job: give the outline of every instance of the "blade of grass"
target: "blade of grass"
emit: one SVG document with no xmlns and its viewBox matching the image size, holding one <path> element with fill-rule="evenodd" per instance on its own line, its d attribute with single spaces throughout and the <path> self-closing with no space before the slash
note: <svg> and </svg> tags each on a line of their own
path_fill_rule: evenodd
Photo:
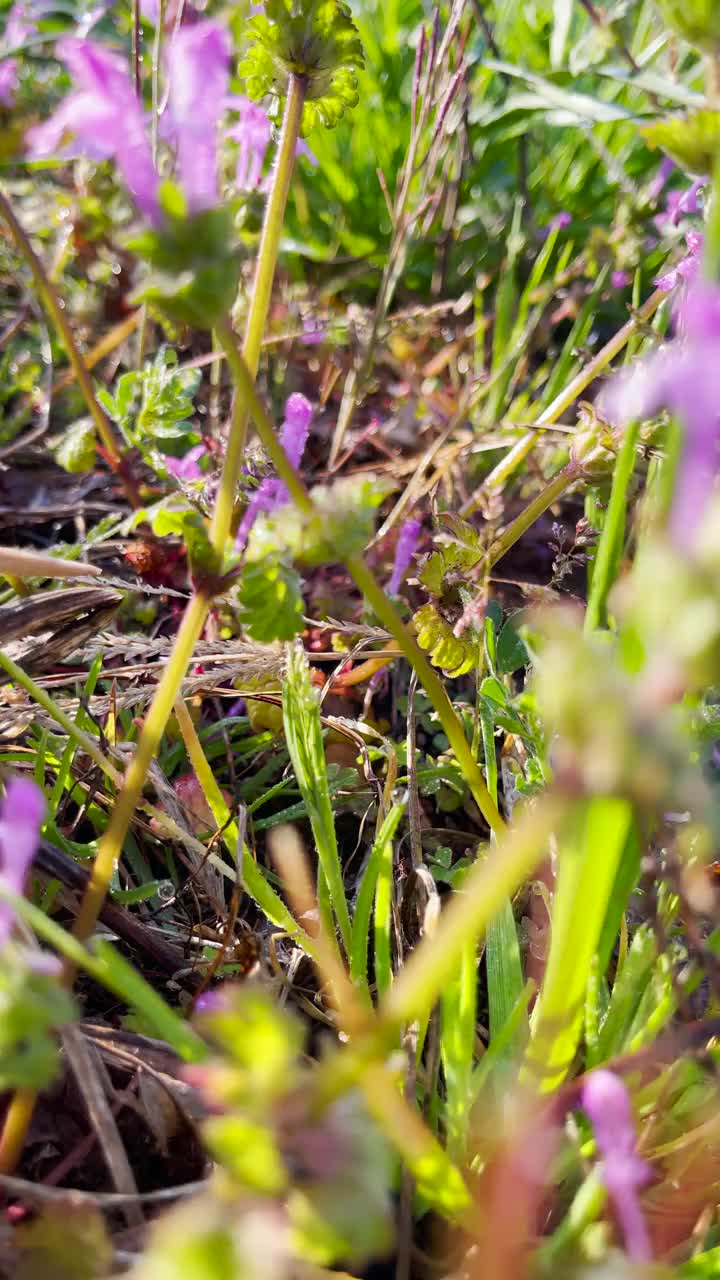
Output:
<svg viewBox="0 0 720 1280">
<path fill-rule="evenodd" d="M 577 811 L 574 827 L 561 847 L 557 885 L 553 903 L 551 943 L 543 985 L 531 1022 L 531 1037 L 522 1074 L 526 1083 L 532 1084 L 542 1092 L 549 1092 L 562 1083 L 573 1060 L 581 1032 L 585 999 L 592 962 L 602 930 L 617 870 L 632 818 L 631 806 L 624 798 L 599 795 L 591 799 Z"/>
<path fill-rule="evenodd" d="M 636 447 L 639 429 L 635 422 L 627 430 L 614 469 L 610 498 L 603 528 L 598 544 L 593 567 L 591 584 L 585 618 L 585 631 L 589 632 L 607 624 L 606 608 L 608 595 L 617 576 L 624 541 L 627 510 L 628 489 L 634 471 Z"/>
<path fill-rule="evenodd" d="M 283 687 L 283 716 L 287 745 L 299 787 L 310 818 L 320 866 L 327 885 L 329 897 L 345 949 L 349 954 L 351 942 L 351 922 L 337 843 L 331 797 L 328 781 L 318 697 L 310 681 L 308 660 L 302 647 L 295 645 L 289 651 L 286 676 Z"/>
</svg>

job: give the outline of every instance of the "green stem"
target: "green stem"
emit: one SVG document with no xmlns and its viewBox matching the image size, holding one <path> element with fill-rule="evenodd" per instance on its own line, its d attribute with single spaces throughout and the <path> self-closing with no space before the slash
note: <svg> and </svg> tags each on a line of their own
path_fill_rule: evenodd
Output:
<svg viewBox="0 0 720 1280">
<path fill-rule="evenodd" d="M 432 935 L 426 936 L 405 962 L 379 1008 L 379 1020 L 373 1032 L 379 1043 L 387 1044 L 390 1032 L 415 1020 L 430 1010 L 443 990 L 456 973 L 464 950 L 472 939 L 479 939 L 506 899 L 514 894 L 546 854 L 548 840 L 562 819 L 566 807 L 564 798 L 549 791 L 522 812 L 512 829 L 507 829 L 485 859 L 476 862 L 465 875 L 461 891 L 451 896 Z"/>
<path fill-rule="evenodd" d="M 356 555 L 345 559 L 345 565 L 375 613 L 391 634 L 418 677 L 437 714 L 465 780 L 483 816 L 494 833 L 498 836 L 505 828 L 505 824 L 488 790 L 480 767 L 471 750 L 462 725 L 440 677 L 406 627 L 399 613 L 362 559 Z"/>
<path fill-rule="evenodd" d="M 532 525 L 565 493 L 576 484 L 583 474 L 581 467 L 574 458 L 562 468 L 544 488 L 497 537 L 488 550 L 486 564 L 488 569 L 495 565 Z"/>
<path fill-rule="evenodd" d="M 306 92 L 304 80 L 291 74 L 270 192 L 267 203 L 243 345 L 243 356 L 252 381 L 257 373 L 270 303 L 285 214 Z M 249 409 L 241 388 L 237 383 L 230 430 L 219 489 L 211 525 L 210 538 L 216 550 L 223 548 L 231 528 L 237 488 L 245 450 Z M 230 326 L 226 326 L 224 345 L 229 339 Z"/>
<path fill-rule="evenodd" d="M 481 771 L 466 739 L 463 727 L 452 705 L 442 681 L 406 627 L 400 615 L 361 558 L 355 556 L 345 559 L 346 567 L 378 616 L 391 633 L 416 673 L 436 711 L 467 783 L 479 808 L 492 830 L 498 833 L 504 829 L 504 822 L 490 796 Z M 316 507 L 277 439 L 271 422 L 255 390 L 247 363 L 237 349 L 228 323 L 224 322 L 218 329 L 236 385 L 237 399 L 246 404 L 262 442 L 270 455 L 280 477 L 285 483 L 295 503 L 307 515 L 315 514 Z"/>
<path fill-rule="evenodd" d="M 129 765 L 107 828 L 100 841 L 87 888 L 73 930 L 75 936 L 83 941 L 92 933 L 109 885 L 116 861 L 121 857 L 125 837 L 135 810 L 142 796 L 142 791 L 151 762 L 157 755 L 164 730 L 171 714 L 196 643 L 200 636 L 211 604 L 207 595 L 198 592 L 190 600 L 181 623 L 169 658 L 143 723 L 135 753 Z"/>
<path fill-rule="evenodd" d="M 139 506 L 139 498 L 134 482 L 126 473 L 125 460 L 116 441 L 110 422 L 97 399 L 90 375 L 78 347 L 62 306 L 42 264 L 21 224 L 18 220 L 5 193 L 0 189 L 0 214 L 9 227 L 16 245 L 31 270 L 38 292 L 66 350 L 72 369 L 111 465 L 119 475 L 131 505 L 135 507 Z"/>
<path fill-rule="evenodd" d="M 25 690 L 29 695 L 67 734 L 116 786 L 122 786 L 123 774 L 100 749 L 94 739 L 84 732 L 41 687 L 0 649 L 0 665 L 17 685 Z M 201 858 L 205 858 L 229 878 L 234 874 L 225 862 L 216 854 L 207 852 L 203 844 L 192 836 L 165 812 L 149 802 L 143 802 L 142 809 L 168 839 L 184 844 L 192 853 Z"/>
<path fill-rule="evenodd" d="M 639 429 L 635 422 L 628 427 L 614 470 L 610 499 L 593 566 L 591 585 L 584 625 L 587 634 L 603 625 L 605 619 L 607 597 L 617 574 L 625 532 L 628 487 L 635 467 L 636 447 Z"/>
<path fill-rule="evenodd" d="M 487 491 L 501 489 L 507 480 L 526 458 L 549 425 L 558 421 L 562 415 L 628 344 L 639 328 L 650 320 L 668 295 L 662 290 L 656 289 L 644 304 L 588 364 L 567 385 L 541 414 L 535 426 L 520 439 L 483 481 L 481 485 L 462 507 L 461 514 L 467 516 L 477 509 Z"/>
</svg>

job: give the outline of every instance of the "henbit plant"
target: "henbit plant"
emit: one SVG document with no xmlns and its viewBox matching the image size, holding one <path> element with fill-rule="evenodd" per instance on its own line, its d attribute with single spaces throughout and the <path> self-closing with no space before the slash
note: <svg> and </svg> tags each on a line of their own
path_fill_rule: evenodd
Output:
<svg viewBox="0 0 720 1280">
<path fill-rule="evenodd" d="M 65 982 L 79 966 L 135 1007 L 182 1055 L 200 1062 L 195 1078 L 216 1115 L 206 1123 L 206 1143 L 223 1169 L 193 1212 L 161 1228 L 137 1276 L 255 1273 L 257 1250 L 282 1223 L 281 1257 L 325 1266 L 374 1253 L 385 1245 L 392 1168 L 367 1111 L 415 1179 L 418 1213 L 428 1204 L 477 1239 L 490 1276 L 507 1275 L 496 1224 L 477 1221 L 461 1163 L 480 1160 L 489 1203 L 513 1171 L 538 1200 L 552 1177 L 561 1181 L 567 1216 L 538 1250 L 538 1266 L 585 1266 L 605 1188 L 615 1204 L 629 1255 L 645 1261 L 654 1249 L 640 1196 L 648 1164 L 672 1185 L 675 1114 L 701 1117 L 713 1094 L 707 1084 L 676 1079 L 654 1042 L 701 974 L 680 941 L 682 965 L 641 925 L 627 950 L 625 912 L 640 871 L 640 841 L 664 840 L 692 866 L 713 840 L 713 801 L 695 760 L 700 699 L 719 679 L 717 504 L 712 489 L 715 404 L 711 380 L 719 350 L 716 220 L 720 222 L 720 165 L 709 218 L 703 273 L 680 298 L 681 331 L 667 350 L 622 377 L 602 402 L 616 429 L 599 417 L 572 445 L 571 461 L 493 542 L 456 517 L 447 518 L 437 548 L 419 567 L 419 581 L 431 598 L 414 637 L 360 555 L 375 505 L 358 488 L 304 487 L 293 442 L 280 441 L 254 384 L 304 97 L 329 119 L 354 96 L 351 70 L 359 55 L 346 12 L 320 0 L 301 14 L 278 5 L 260 23 L 261 53 L 249 64 L 261 91 L 288 92 L 275 183 L 269 198 L 244 353 L 225 314 L 238 280 L 212 173 L 195 188 L 151 191 L 151 226 L 133 240 L 152 268 L 145 293 L 170 314 L 216 329 L 236 387 L 229 442 L 209 530 L 191 505 L 178 510 L 191 558 L 193 592 L 98 851 L 73 937 L 18 895 L 18 878 L 2 887 L 10 924 L 22 920 L 66 958 Z M 263 564 L 268 587 L 288 596 L 292 566 L 341 560 L 419 678 L 470 792 L 496 840 L 457 881 L 439 921 L 395 972 L 392 934 L 392 842 L 403 807 L 395 803 L 379 828 L 353 913 L 347 900 L 316 698 L 304 654 L 290 650 L 283 707 L 287 745 L 319 857 L 316 886 L 288 836 L 276 851 L 286 904 L 254 861 L 179 692 L 211 604 Z M 257 905 L 311 955 L 343 1043 L 311 1069 L 300 1068 L 298 1031 L 257 992 L 209 996 L 197 1035 L 107 946 L 86 947 L 132 819 L 173 709 L 193 767 L 229 853 Z M 570 485 L 594 482 L 617 450 L 610 499 L 594 558 L 584 627 L 570 614 L 530 623 L 523 642 L 512 619 L 501 627 L 483 595 L 491 566 Z M 590 1148 L 581 1131 L 561 1170 L 530 1168 L 524 1137 L 497 1155 L 474 1134 L 473 1103 L 493 1097 L 510 1116 L 517 1077 L 553 1136 L 579 1103 L 592 1121 L 603 1183 L 586 1175 Z M 557 849 L 549 952 L 536 1006 L 526 1019 L 531 991 L 522 985 L 511 899 L 546 857 L 551 842 Z M 393 1053 L 407 1027 L 426 1028 L 439 998 L 444 1008 L 439 1047 L 446 1087 L 440 1108 L 432 1081 L 426 1091 L 432 1133 L 412 1106 L 413 1076 L 403 1098 Z M 639 418 L 666 407 L 680 415 L 685 434 L 666 426 L 661 464 L 654 469 L 632 569 L 620 572 Z M 533 746 L 537 783 L 551 783 L 507 828 L 498 814 L 497 729 Z M 278 476 L 264 489 L 238 545 L 232 542 L 247 421 L 252 420 Z M 629 342 L 667 294 L 662 289 L 564 389 L 550 381 L 540 426 L 554 419 Z M 88 734 L 5 655 L 1 663 L 115 782 L 119 772 Z M 485 1060 L 475 1069 L 477 942 L 487 932 L 491 1043 Z M 5 1169 L 16 1159 L 32 1109 L 34 1089 L 20 1088 L 8 1110 L 0 1153 Z M 642 1125 L 652 1161 L 637 1155 L 628 1098 L 618 1072 L 648 1071 L 637 1105 L 661 1131 Z M 458 675 L 474 667 L 480 676 L 473 738 L 439 671 Z M 221 83 L 225 44 L 202 22 L 174 55 L 209 57 Z M 519 337 L 510 328 L 496 343 L 493 374 L 496 411 L 511 385 L 502 345 Z M 657 898 L 657 937 L 675 927 L 685 886 L 680 877 L 675 893 Z M 327 40 L 342 69 L 335 87 L 328 66 L 305 96 L 302 81 Z M 68 1004 L 37 1001 L 46 1033 L 69 1016 Z M 505 462 L 505 479 L 541 438 L 534 426 Z M 567 1076 L 625 1053 L 612 1073 L 593 1071 L 581 1088 Z M 519 697 L 509 679 L 532 656 L 535 672 Z M 194 121 L 178 112 L 174 128 L 188 131 L 177 153 L 187 158 Z M 692 815 L 687 831 L 662 834 L 673 813 Z M 598 285 L 572 332 L 579 341 L 598 295 Z M 16 1010 L 34 992 L 30 978 L 14 992 Z M 712 1021 L 698 1031 L 702 1054 L 716 1025 Z M 663 1093 L 673 1087 L 679 1101 L 663 1115 Z M 291 50 L 293 62 L 277 77 L 277 58 Z M 358 1196 L 373 1206 L 358 1227 Z M 367 946 L 374 899 L 373 965 Z M 555 59 L 565 43 L 561 30 L 552 40 Z M 572 342 L 560 364 L 568 375 Z M 206 1038 L 218 1056 L 208 1065 Z"/>
</svg>

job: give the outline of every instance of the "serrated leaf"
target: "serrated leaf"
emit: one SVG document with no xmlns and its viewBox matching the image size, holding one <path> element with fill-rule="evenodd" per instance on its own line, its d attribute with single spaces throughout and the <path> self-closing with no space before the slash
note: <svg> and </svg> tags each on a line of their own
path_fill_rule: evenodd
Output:
<svg viewBox="0 0 720 1280">
<path fill-rule="evenodd" d="M 188 506 L 179 506 L 172 501 L 156 507 L 151 516 L 151 526 L 155 534 L 160 537 L 174 534 L 182 538 L 192 570 L 207 574 L 216 572 L 220 567 L 217 562 L 217 556 L 211 545 L 206 524 L 199 512 Z"/>
<path fill-rule="evenodd" d="M 94 425 L 91 420 L 83 418 L 72 424 L 67 430 L 61 442 L 54 452 L 55 460 L 66 471 L 73 474 L 90 471 L 94 468 L 96 453 L 96 438 Z"/>
<path fill-rule="evenodd" d="M 483 552 L 470 546 L 465 546 L 456 541 L 445 546 L 439 547 L 426 558 L 417 575 L 419 581 L 435 595 L 441 596 L 453 575 L 465 575 L 475 568 L 482 560 Z"/>
<path fill-rule="evenodd" d="M 252 43 L 239 68 L 249 97 L 257 101 L 267 96 L 272 98 L 271 116 L 278 120 L 291 74 L 301 77 L 306 88 L 301 130 L 304 135 L 319 121 L 331 129 L 358 100 L 357 74 L 364 64 L 362 45 L 348 5 L 339 0 L 267 0 L 263 13 L 254 17 L 247 26 Z"/>
<path fill-rule="evenodd" d="M 671 117 L 657 121 L 642 128 L 641 132 L 650 145 L 662 149 L 675 160 L 678 165 L 692 173 L 703 175 L 711 173 L 720 150 L 720 112 L 711 110 L 700 110 L 681 117 Z"/>
<path fill-rule="evenodd" d="M 435 605 L 429 602 L 414 614 L 411 624 L 415 632 L 418 644 L 429 656 L 433 664 L 441 669 L 451 678 L 457 678 L 471 670 L 478 662 L 478 647 L 476 642 L 464 637 L 459 638 L 454 635 L 452 629 L 439 612 Z"/>
<path fill-rule="evenodd" d="M 249 562 L 244 565 L 240 586 L 241 622 L 251 637 L 261 643 L 270 643 L 277 640 L 290 641 L 303 629 L 303 613 L 302 580 L 295 570 L 281 559 L 266 557 L 258 561 Z"/>
</svg>

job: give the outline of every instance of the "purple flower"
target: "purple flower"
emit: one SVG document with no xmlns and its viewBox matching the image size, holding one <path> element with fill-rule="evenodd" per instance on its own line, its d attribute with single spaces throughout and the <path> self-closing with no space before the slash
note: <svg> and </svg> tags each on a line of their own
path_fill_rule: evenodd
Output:
<svg viewBox="0 0 720 1280">
<path fill-rule="evenodd" d="M 22 777 L 13 777 L 7 784 L 5 796 L 0 807 L 0 875 L 6 887 L 15 895 L 21 895 L 24 889 L 26 877 L 39 843 L 41 827 L 45 816 L 46 804 L 44 795 L 34 782 Z M 0 903 L 0 947 L 9 941 L 14 924 L 14 911 L 9 903 Z"/>
<path fill-rule="evenodd" d="M 582 1106 L 592 1123 L 597 1150 L 602 1159 L 600 1172 L 622 1231 L 628 1256 L 634 1261 L 641 1262 L 651 1261 L 652 1255 L 650 1242 L 637 1191 L 651 1179 L 651 1167 L 636 1154 L 636 1136 L 630 1099 L 624 1083 L 612 1071 L 601 1069 L 592 1072 L 585 1081 L 582 1092 Z"/>
<path fill-rule="evenodd" d="M 572 217 L 570 213 L 566 211 L 561 211 L 554 216 L 546 226 L 546 236 L 550 234 L 554 229 L 561 230 L 565 229 L 572 223 Z"/>
<path fill-rule="evenodd" d="M 398 538 L 392 572 L 387 585 L 387 593 L 392 596 L 397 596 L 409 568 L 416 554 L 422 528 L 421 520 L 412 519 L 405 522 L 401 528 Z"/>
<path fill-rule="evenodd" d="M 179 31 L 171 43 L 167 60 L 169 84 L 169 132 L 175 145 L 179 180 L 186 196 L 189 213 L 194 214 L 218 204 L 217 156 L 218 152 L 218 130 L 226 99 L 229 73 L 230 46 L 228 34 L 216 21 L 203 21 Z"/>
<path fill-rule="evenodd" d="M 181 458 L 166 456 L 164 460 L 165 467 L 169 474 L 179 481 L 188 482 L 203 479 L 204 473 L 199 465 L 200 459 L 206 456 L 207 452 L 205 445 L 201 443 L 194 446 Z"/>
<path fill-rule="evenodd" d="M 29 6 L 18 0 L 11 9 L 7 21 L 2 42 L 3 49 L 14 50 L 36 31 L 36 22 L 29 12 Z M 19 74 L 19 61 L 13 57 L 0 61 L 0 105 L 11 107 L 14 102 Z"/>
<path fill-rule="evenodd" d="M 0 105 L 10 108 L 14 103 L 19 73 L 19 65 L 16 59 L 5 59 L 0 64 Z"/>
<path fill-rule="evenodd" d="M 76 88 L 60 105 L 50 119 L 28 132 L 32 155 L 37 157 L 59 152 L 69 135 L 74 136 L 82 152 L 95 159 L 114 158 L 139 209 L 151 223 L 157 224 L 159 216 L 156 194 L 158 181 L 153 164 L 149 141 L 146 136 L 144 114 L 131 82 L 125 61 L 115 53 L 90 40 L 68 37 L 58 42 L 57 51 L 72 75 Z M 71 149 L 65 149 L 64 155 L 77 154 Z"/>
<path fill-rule="evenodd" d="M 264 190 L 263 169 L 272 134 L 272 126 L 268 116 L 262 107 L 241 95 L 230 95 L 226 100 L 226 105 L 229 110 L 238 114 L 238 120 L 228 131 L 228 137 L 238 144 L 238 155 L 236 175 L 236 185 L 240 191 Z"/>
<path fill-rule="evenodd" d="M 699 260 L 704 241 L 701 233 L 691 231 L 686 234 L 687 253 L 671 270 L 655 280 L 656 287 L 666 292 L 670 292 L 681 283 L 690 284 L 695 279 L 699 264 Z"/>
<path fill-rule="evenodd" d="M 630 421 L 652 418 L 665 409 L 678 417 L 684 429 L 683 443 L 676 474 L 675 494 L 669 520 L 669 532 L 676 546 L 683 551 L 691 551 L 713 487 L 718 461 L 718 440 L 720 436 L 720 399 L 718 395 L 717 369 L 720 362 L 720 286 L 698 280 L 688 289 L 677 314 L 679 337 L 672 343 L 616 378 L 601 396 L 600 408 L 610 422 L 626 426 Z"/>
<path fill-rule="evenodd" d="M 706 178 L 701 178 L 694 181 L 688 189 L 683 192 L 675 190 L 669 192 L 666 201 L 665 210 L 654 218 L 654 224 L 660 233 L 664 233 L 668 227 L 674 227 L 678 225 L 684 215 L 697 215 L 701 210 L 700 194 L 707 182 Z"/>
<path fill-rule="evenodd" d="M 298 468 L 307 442 L 313 411 L 311 403 L 302 394 L 294 393 L 288 398 L 285 409 L 285 418 L 280 435 L 280 442 L 289 461 L 294 469 Z M 270 512 L 286 504 L 289 500 L 289 493 L 283 481 L 276 477 L 268 477 L 262 482 L 250 501 L 239 527 L 236 539 L 236 549 L 240 551 L 244 547 L 251 529 L 258 515 Z"/>
<path fill-rule="evenodd" d="M 613 288 L 617 290 L 622 290 L 628 287 L 630 277 L 625 270 L 616 270 L 611 275 L 611 283 Z"/>
<path fill-rule="evenodd" d="M 657 200 L 662 192 L 675 168 L 675 164 L 670 157 L 665 156 L 660 164 L 656 175 L 648 189 L 648 194 L 651 201 Z"/>
</svg>

